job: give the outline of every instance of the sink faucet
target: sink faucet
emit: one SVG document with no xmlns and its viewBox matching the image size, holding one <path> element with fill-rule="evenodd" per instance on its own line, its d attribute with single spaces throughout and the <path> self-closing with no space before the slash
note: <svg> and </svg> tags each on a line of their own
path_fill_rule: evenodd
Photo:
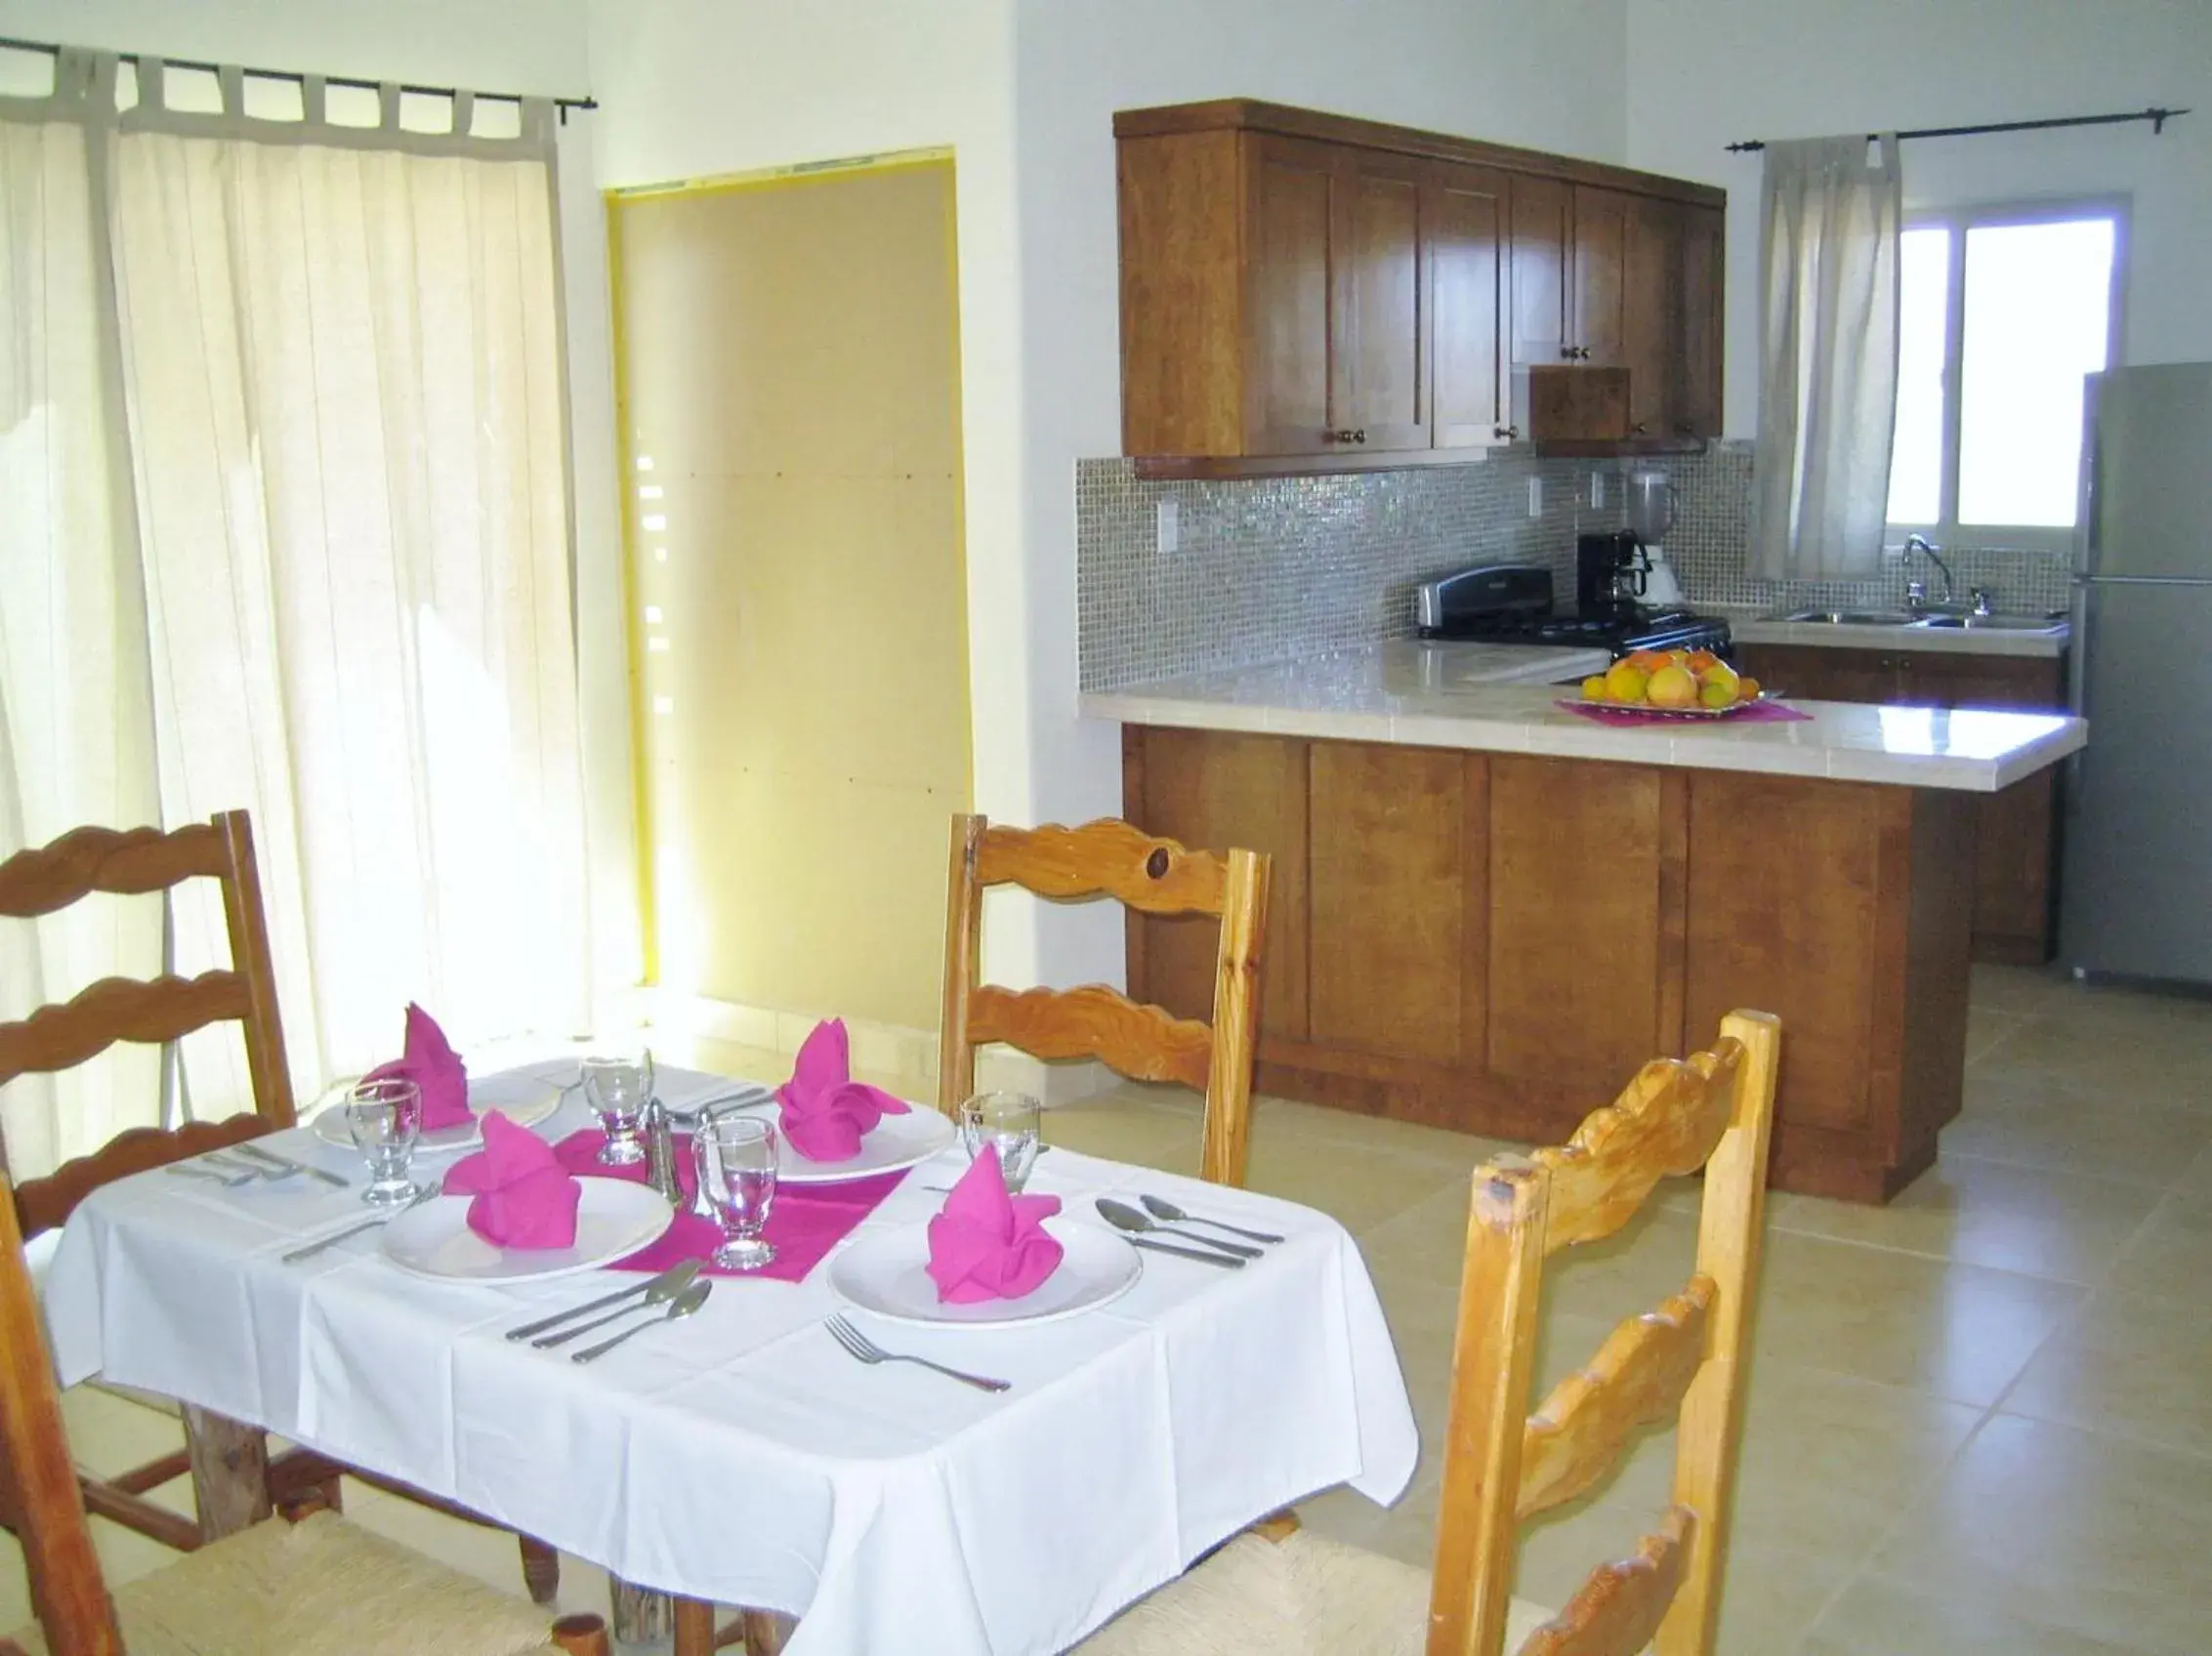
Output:
<svg viewBox="0 0 2212 1656">
<path fill-rule="evenodd" d="M 1916 551 L 1924 555 L 1941 574 L 1943 583 L 1942 601 L 1947 604 L 1955 601 L 1952 574 L 1947 564 L 1941 556 L 1941 549 L 1919 533 L 1907 535 L 1901 553 L 1907 558 Z M 1916 608 L 1926 601 L 1925 582 L 1908 582 L 1908 604 Z"/>
</svg>

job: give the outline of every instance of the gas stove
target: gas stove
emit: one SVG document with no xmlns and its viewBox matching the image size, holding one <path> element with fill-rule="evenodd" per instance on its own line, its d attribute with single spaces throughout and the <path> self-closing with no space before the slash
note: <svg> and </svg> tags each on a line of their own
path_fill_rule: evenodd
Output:
<svg viewBox="0 0 2212 1656">
<path fill-rule="evenodd" d="M 1526 643 L 1607 649 L 1617 657 L 1639 649 L 1699 648 L 1725 655 L 1732 643 L 1727 621 L 1678 608 L 1616 603 L 1602 614 L 1555 613 L 1552 574 L 1542 565 L 1498 563 L 1476 566 L 1423 585 L 1415 591 L 1415 630 L 1422 639 Z"/>
</svg>

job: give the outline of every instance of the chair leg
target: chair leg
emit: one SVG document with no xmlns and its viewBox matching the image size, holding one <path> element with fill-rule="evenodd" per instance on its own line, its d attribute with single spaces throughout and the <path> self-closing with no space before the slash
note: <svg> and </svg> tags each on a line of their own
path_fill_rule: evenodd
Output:
<svg viewBox="0 0 2212 1656">
<path fill-rule="evenodd" d="M 711 1602 L 678 1596 L 674 1601 L 672 1656 L 713 1656 L 717 1645 L 715 1607 Z"/>
<path fill-rule="evenodd" d="M 671 1597 L 654 1590 L 644 1588 L 610 1576 L 610 1635 L 618 1643 L 653 1643 L 671 1636 Z"/>
<path fill-rule="evenodd" d="M 610 1656 L 610 1646 L 604 1621 L 596 1615 L 577 1615 L 563 1618 L 555 1622 L 551 1630 L 551 1643 L 570 1656 Z"/>
<path fill-rule="evenodd" d="M 266 1435 L 260 1428 L 246 1426 L 188 1403 L 182 1410 L 199 1525 L 203 1540 L 211 1542 L 238 1532 L 270 1517 L 273 1510 L 268 1487 L 268 1459 Z"/>
<path fill-rule="evenodd" d="M 796 1619 L 780 1613 L 748 1608 L 743 1614 L 744 1637 L 747 1656 L 779 1656 L 796 1628 Z"/>
<path fill-rule="evenodd" d="M 537 1604 L 551 1606 L 558 1597 L 560 1579 L 560 1558 L 557 1549 L 527 1536 L 517 1535 L 523 1580 L 530 1596 Z"/>
</svg>

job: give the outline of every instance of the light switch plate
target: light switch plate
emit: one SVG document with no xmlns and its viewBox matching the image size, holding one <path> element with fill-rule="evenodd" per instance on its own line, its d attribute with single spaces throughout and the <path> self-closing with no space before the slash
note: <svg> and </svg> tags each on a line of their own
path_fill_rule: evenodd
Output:
<svg viewBox="0 0 2212 1656">
<path fill-rule="evenodd" d="M 1157 551 L 1162 555 L 1172 555 L 1179 551 L 1180 538 L 1179 516 L 1179 500 L 1172 496 L 1159 499 L 1156 508 L 1157 537 Z"/>
<path fill-rule="evenodd" d="M 1527 479 L 1528 515 L 1531 518 L 1541 518 L 1543 511 L 1542 478 L 1535 476 L 1531 476 Z"/>
<path fill-rule="evenodd" d="M 1607 493 L 1605 473 L 1594 471 L 1590 476 L 1589 505 L 1592 509 L 1596 510 L 1605 508 Z"/>
</svg>

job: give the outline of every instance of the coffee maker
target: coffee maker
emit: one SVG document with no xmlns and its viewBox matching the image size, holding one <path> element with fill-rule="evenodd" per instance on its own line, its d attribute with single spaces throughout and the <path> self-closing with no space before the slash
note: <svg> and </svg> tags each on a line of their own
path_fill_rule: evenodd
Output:
<svg viewBox="0 0 2212 1656">
<path fill-rule="evenodd" d="M 1641 608 L 1651 565 L 1641 541 L 1632 530 L 1587 533 L 1577 536 L 1576 612 L 1585 619 L 1611 620 L 1634 616 Z"/>
</svg>

